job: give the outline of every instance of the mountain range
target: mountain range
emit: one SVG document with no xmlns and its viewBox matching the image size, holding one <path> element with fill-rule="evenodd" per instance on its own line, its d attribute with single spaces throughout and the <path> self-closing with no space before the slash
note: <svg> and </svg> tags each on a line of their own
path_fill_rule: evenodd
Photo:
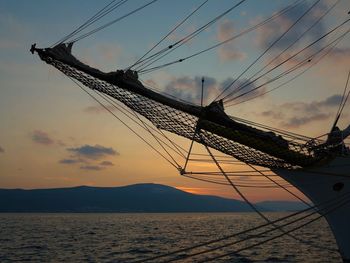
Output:
<svg viewBox="0 0 350 263">
<path fill-rule="evenodd" d="M 157 184 L 136 184 L 132 185 L 119 187 L 99 187 L 81 186 L 69 188 L 43 189 L 24 190 L 22 189 L 0 189 L 0 212 L 121 212 L 136 213 L 143 212 L 147 213 L 192 212 L 248 212 L 252 211 L 248 205 L 242 201 L 214 196 L 193 194 L 168 186 Z M 255 204 L 261 211 L 292 211 L 301 209 L 306 207 L 301 202 L 280 201 L 268 201 Z"/>
</svg>

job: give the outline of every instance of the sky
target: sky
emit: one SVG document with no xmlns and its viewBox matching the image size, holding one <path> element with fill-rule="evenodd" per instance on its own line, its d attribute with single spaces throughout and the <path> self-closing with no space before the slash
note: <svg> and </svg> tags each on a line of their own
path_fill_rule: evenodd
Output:
<svg viewBox="0 0 350 263">
<path fill-rule="evenodd" d="M 75 29 L 110 1 L 75 0 L 71 1 L 38 0 L 34 1 L 0 0 L 0 188 L 22 188 L 26 189 L 68 187 L 83 185 L 96 186 L 118 186 L 139 183 L 156 183 L 168 185 L 194 193 L 219 195 L 230 198 L 239 198 L 230 187 L 201 182 L 181 176 L 178 172 L 119 121 L 78 88 L 70 79 L 29 52 L 31 44 L 37 43 L 37 47 L 49 47 Z M 226 44 L 180 63 L 147 74 L 140 74 L 140 78 L 144 83 L 157 89 L 193 103 L 200 103 L 200 78 L 205 77 L 204 105 L 210 103 L 228 83 L 236 78 L 308 9 L 315 2 L 315 7 L 241 77 L 237 83 L 242 83 L 288 46 L 324 14 L 328 12 L 307 34 L 272 64 L 276 64 L 301 49 L 339 24 L 349 18 L 350 5 L 348 0 L 322 0 L 318 1 L 305 1 L 297 7 L 261 27 Z M 350 36 L 346 35 L 325 57 L 299 77 L 279 89 L 253 100 L 233 106 L 226 105 L 226 112 L 231 115 L 310 136 L 317 136 L 328 132 L 334 120 L 350 67 Z M 159 0 L 154 3 L 105 29 L 74 43 L 73 54 L 86 63 L 107 72 L 128 67 L 144 54 L 183 19 L 204 1 L 181 1 Z M 183 58 L 223 41 L 271 16 L 294 1 L 275 0 L 261 1 L 247 0 L 206 29 L 199 35 L 161 60 L 160 64 Z M 218 1 L 210 0 L 159 46 L 167 47 L 203 25 L 238 2 L 226 0 Z M 348 23 L 337 31 L 283 65 L 279 72 L 297 64 L 349 29 Z M 294 198 L 281 190 L 243 188 L 252 201 L 280 199 L 289 200 Z M 92 29 L 111 21 L 149 2 L 145 0 L 130 0 L 90 27 Z M 254 95 L 260 95 L 294 76 L 293 74 L 281 80 L 260 89 Z M 349 106 L 345 106 L 339 124 L 344 129 L 349 123 Z M 169 135 L 187 150 L 191 141 Z M 205 163 L 191 164 L 190 169 L 209 169 Z M 224 168 L 238 171 L 246 169 L 235 164 Z M 308 67 L 307 63 L 295 73 L 301 72 Z M 252 89 L 259 85 L 257 81 L 247 88 Z M 266 75 L 261 81 L 270 79 L 274 75 Z M 204 151 L 199 145 L 195 145 L 195 150 Z M 312 57 L 311 64 L 320 57 Z M 146 134 L 140 131 L 140 136 L 146 138 Z M 239 182 L 244 182 L 245 177 L 241 177 Z M 122 118 L 120 112 L 114 113 Z"/>
</svg>

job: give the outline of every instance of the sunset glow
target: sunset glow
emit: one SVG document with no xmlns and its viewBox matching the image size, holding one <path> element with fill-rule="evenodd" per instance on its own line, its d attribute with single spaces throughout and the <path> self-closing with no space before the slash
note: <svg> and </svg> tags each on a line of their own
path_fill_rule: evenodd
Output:
<svg viewBox="0 0 350 263">
<path fill-rule="evenodd" d="M 140 183 L 150 183 L 165 184 L 190 193 L 205 195 L 216 195 L 228 198 L 240 198 L 229 185 L 215 184 L 184 177 L 141 139 L 153 139 L 146 131 L 138 130 L 139 136 L 119 121 L 87 95 L 68 78 L 29 52 L 30 46 L 35 42 L 39 48 L 48 47 L 76 28 L 105 4 L 99 1 L 54 1 L 50 0 L 22 1 L 5 0 L 0 3 L 0 120 L 0 188 L 54 188 L 84 185 L 95 186 L 119 186 Z M 328 133 L 334 120 L 350 66 L 350 37 L 348 33 L 326 56 L 302 75 L 274 92 L 264 94 L 289 78 L 263 88 L 258 98 L 224 109 L 230 115 L 312 137 Z M 271 44 L 272 40 L 287 30 L 296 17 L 306 11 L 312 1 L 249 33 L 198 57 L 150 73 L 140 74 L 141 81 L 161 91 L 199 105 L 201 94 L 201 78 L 205 79 L 204 105 L 209 104 L 219 93 L 225 85 L 234 79 Z M 127 68 L 139 58 L 202 1 L 175 1 L 163 0 L 107 29 L 74 44 L 72 53 L 85 63 L 107 72 Z M 199 37 L 192 40 L 172 55 L 171 59 L 179 59 L 214 45 L 260 22 L 286 6 L 286 1 L 273 0 L 269 1 L 248 1 L 210 27 Z M 290 50 L 297 51 L 348 18 L 349 1 L 342 0 L 331 9 L 336 0 L 322 0 L 306 20 L 263 58 L 242 77 L 242 82 L 266 64 L 276 54 L 284 48 L 313 22 L 329 9 L 328 13 L 311 32 Z M 256 174 L 251 168 L 236 162 L 222 164 L 223 168 L 238 174 L 232 181 L 242 185 L 242 190 L 252 201 L 271 200 L 294 200 L 293 196 L 281 189 L 248 187 L 254 183 L 268 184 L 268 180 L 258 177 L 248 177 Z M 232 0 L 210 1 L 201 12 L 168 38 L 165 47 L 189 33 L 232 5 Z M 190 160 L 186 170 L 190 172 L 202 171 L 219 172 L 212 161 Z M 167 133 L 169 137 L 186 150 L 190 148 L 190 141 Z M 106 107 L 134 130 L 135 125 L 118 110 Z M 350 123 L 348 103 L 338 125 L 343 128 Z M 131 3 L 127 8 L 113 14 L 110 20 L 136 7 L 138 3 Z M 203 146 L 195 144 L 193 154 L 207 154 Z M 299 64 L 297 57 L 287 63 L 286 67 Z M 281 55 L 274 65 L 286 58 Z M 341 31 L 334 33 L 339 35 L 345 31 Z M 272 77 L 265 76 L 264 81 Z"/>
</svg>

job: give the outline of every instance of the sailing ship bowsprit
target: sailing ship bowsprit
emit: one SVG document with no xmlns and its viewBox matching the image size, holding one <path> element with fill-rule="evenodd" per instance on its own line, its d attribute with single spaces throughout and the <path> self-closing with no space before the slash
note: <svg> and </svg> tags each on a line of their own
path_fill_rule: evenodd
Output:
<svg viewBox="0 0 350 263">
<path fill-rule="evenodd" d="M 158 93 L 144 86 L 138 77 L 138 71 L 129 69 L 106 73 L 84 64 L 72 55 L 72 42 L 66 43 L 62 42 L 50 48 L 39 49 L 34 43 L 31 49 L 32 53 L 37 53 L 43 61 L 56 68 L 70 78 L 82 84 L 90 89 L 109 96 L 125 105 L 130 110 L 144 117 L 157 129 L 175 134 L 204 145 L 224 176 L 225 172 L 210 151 L 211 148 L 230 156 L 250 166 L 266 167 L 296 187 L 310 199 L 319 213 L 326 218 L 335 237 L 344 262 L 350 262 L 350 229 L 348 225 L 350 218 L 349 188 L 350 184 L 350 152 L 344 141 L 350 134 L 350 124 L 345 130 L 340 130 L 335 123 L 326 140 L 314 139 L 284 131 L 272 129 L 266 126 L 229 116 L 225 112 L 222 100 L 217 100 L 206 106 L 190 104 L 163 94 Z M 184 175 L 188 173 L 185 166 L 176 165 L 179 172 Z M 226 176 L 230 184 L 239 190 Z M 285 235 L 290 232 L 280 229 Z"/>
</svg>

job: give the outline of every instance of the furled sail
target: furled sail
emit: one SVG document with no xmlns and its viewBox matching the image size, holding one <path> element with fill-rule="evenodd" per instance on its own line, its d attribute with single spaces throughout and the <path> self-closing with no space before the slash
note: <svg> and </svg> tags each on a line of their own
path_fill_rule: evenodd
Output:
<svg viewBox="0 0 350 263">
<path fill-rule="evenodd" d="M 60 44 L 52 48 L 39 49 L 32 45 L 31 53 L 37 52 L 42 60 L 55 67 L 69 77 L 77 80 L 89 88 L 106 94 L 121 102 L 150 121 L 158 128 L 191 139 L 220 151 L 246 163 L 273 168 L 286 168 L 310 166 L 328 157 L 319 147 L 316 153 L 307 142 L 301 143 L 285 139 L 269 131 L 264 131 L 234 120 L 225 113 L 222 103 L 218 101 L 204 107 L 188 104 L 155 92 L 145 87 L 139 80 L 136 71 L 126 70 L 118 70 L 114 72 L 106 73 L 82 63 L 71 54 L 72 44 Z"/>
</svg>

